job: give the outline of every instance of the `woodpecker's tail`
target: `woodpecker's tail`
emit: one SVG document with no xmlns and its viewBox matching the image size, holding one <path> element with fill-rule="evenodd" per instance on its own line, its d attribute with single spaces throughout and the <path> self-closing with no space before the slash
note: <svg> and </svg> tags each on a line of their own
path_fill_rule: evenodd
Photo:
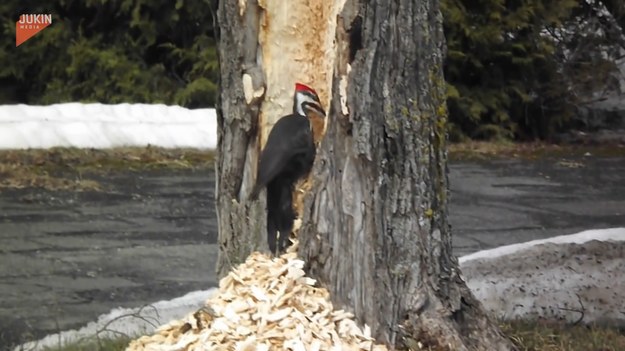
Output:
<svg viewBox="0 0 625 351">
<path fill-rule="evenodd" d="M 276 179 L 267 185 L 267 237 L 269 247 L 272 253 L 276 253 L 276 242 L 279 231 L 278 252 L 282 252 L 285 248 L 285 244 L 288 243 L 287 239 L 292 230 L 295 217 L 295 213 L 293 209 L 292 196 L 293 184 L 287 181 Z"/>
</svg>

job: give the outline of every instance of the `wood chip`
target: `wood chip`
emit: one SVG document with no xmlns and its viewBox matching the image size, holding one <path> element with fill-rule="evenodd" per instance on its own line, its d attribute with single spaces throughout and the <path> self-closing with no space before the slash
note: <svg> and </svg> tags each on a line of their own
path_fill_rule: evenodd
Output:
<svg viewBox="0 0 625 351">
<path fill-rule="evenodd" d="M 296 257 L 297 239 L 287 252 L 276 259 L 257 252 L 251 254 L 248 259 L 220 281 L 219 291 L 206 302 L 206 306 L 178 321 L 173 321 L 156 329 L 153 335 L 141 337 L 132 341 L 126 351 L 184 350 L 191 351 L 210 350 L 265 351 L 281 350 L 304 351 L 357 350 L 386 351 L 386 346 L 374 344 L 369 326 L 359 327 L 352 314 L 342 310 L 334 310 L 327 290 L 315 286 L 316 280 L 305 276 L 304 263 Z"/>
</svg>

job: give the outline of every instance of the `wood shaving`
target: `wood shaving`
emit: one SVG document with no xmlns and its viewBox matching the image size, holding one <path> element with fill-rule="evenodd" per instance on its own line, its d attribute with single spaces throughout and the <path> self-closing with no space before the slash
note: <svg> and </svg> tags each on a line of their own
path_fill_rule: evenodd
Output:
<svg viewBox="0 0 625 351">
<path fill-rule="evenodd" d="M 350 350 L 388 350 L 385 346 L 375 344 L 368 326 L 360 329 L 351 313 L 334 309 L 326 289 L 315 287 L 316 281 L 306 276 L 303 270 L 304 262 L 296 257 L 297 240 L 281 257 L 273 257 L 257 252 L 252 253 L 245 262 L 237 267 L 220 281 L 217 293 L 207 301 L 204 307 L 180 320 L 172 321 L 156 329 L 153 335 L 144 336 L 132 341 L 126 351 L 179 351 L 221 350 L 254 351 L 289 350 L 295 351 Z"/>
</svg>

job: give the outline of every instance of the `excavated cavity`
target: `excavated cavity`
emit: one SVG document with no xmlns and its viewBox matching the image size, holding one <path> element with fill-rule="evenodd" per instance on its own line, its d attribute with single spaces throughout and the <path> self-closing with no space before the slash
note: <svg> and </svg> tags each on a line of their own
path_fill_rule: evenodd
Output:
<svg viewBox="0 0 625 351">
<path fill-rule="evenodd" d="M 260 23 L 259 41 L 262 54 L 262 66 L 265 73 L 267 88 L 260 112 L 261 146 L 265 144 L 272 125 L 281 117 L 292 111 L 292 95 L 295 82 L 301 82 L 312 86 L 318 93 L 325 109 L 329 110 L 333 69 L 336 52 L 334 41 L 337 24 L 337 16 L 343 8 L 345 0 L 332 1 L 322 0 L 304 0 L 274 1 L 260 0 L 259 5 L 264 12 Z"/>
<path fill-rule="evenodd" d="M 352 21 L 349 31 L 349 63 L 351 64 L 355 58 L 357 52 L 363 47 L 362 38 L 362 17 L 358 16 Z"/>
<path fill-rule="evenodd" d="M 346 0 L 300 0 L 278 1 L 259 0 L 258 5 L 262 11 L 259 29 L 259 51 L 260 63 L 265 75 L 266 88 L 259 115 L 260 139 L 260 147 L 264 147 L 271 128 L 280 117 L 291 113 L 294 84 L 300 82 L 312 86 L 317 92 L 324 107 L 328 112 L 332 95 L 332 81 L 337 49 L 335 42 L 337 26 L 337 17 L 342 10 Z M 295 193 L 294 205 L 298 214 L 301 214 L 301 205 L 304 195 L 310 187 L 309 181 L 304 181 Z M 318 143 L 325 134 L 328 119 L 326 117 L 321 128 L 322 132 L 315 138 Z"/>
</svg>

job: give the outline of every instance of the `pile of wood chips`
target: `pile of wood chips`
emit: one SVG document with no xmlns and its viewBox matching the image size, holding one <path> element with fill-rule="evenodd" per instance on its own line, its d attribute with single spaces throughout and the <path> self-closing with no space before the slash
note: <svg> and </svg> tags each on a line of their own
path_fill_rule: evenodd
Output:
<svg viewBox="0 0 625 351">
<path fill-rule="evenodd" d="M 366 325 L 362 331 L 353 319 L 353 315 L 342 310 L 334 311 L 327 289 L 315 287 L 315 280 L 304 276 L 304 262 L 296 258 L 297 241 L 287 253 L 275 258 L 256 252 L 250 255 L 246 261 L 220 281 L 218 292 L 206 302 L 205 307 L 181 320 L 173 321 L 157 329 L 152 336 L 144 336 L 131 342 L 126 351 L 146 350 L 150 351 L 197 350 L 234 350 L 239 351 L 302 350 L 388 350 L 382 345 L 376 345 Z"/>
</svg>

